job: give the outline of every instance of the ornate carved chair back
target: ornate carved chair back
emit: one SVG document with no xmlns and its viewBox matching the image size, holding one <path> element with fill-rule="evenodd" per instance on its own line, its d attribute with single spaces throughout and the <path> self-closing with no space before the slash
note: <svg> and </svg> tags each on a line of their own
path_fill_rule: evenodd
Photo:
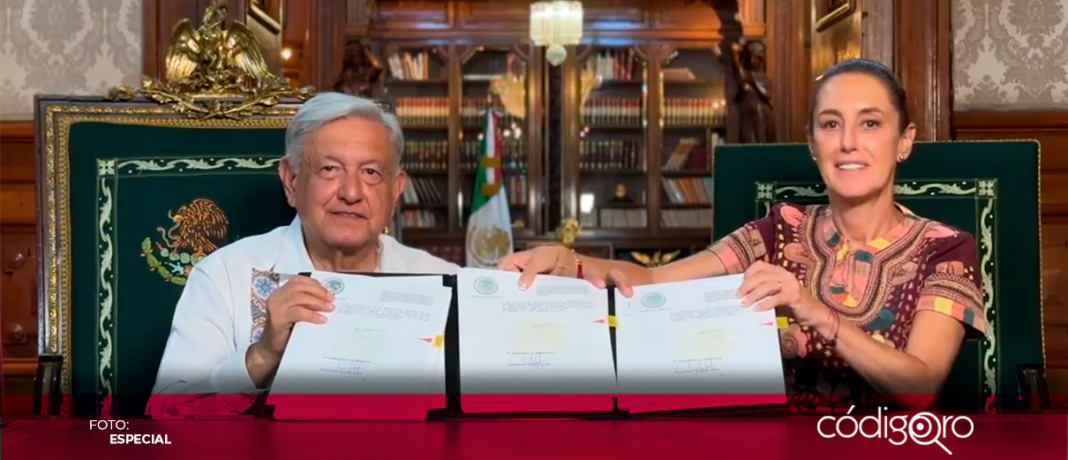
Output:
<svg viewBox="0 0 1068 460">
<path fill-rule="evenodd" d="M 161 80 L 146 78 L 140 89 L 116 88 L 106 97 L 40 96 L 37 103 L 40 245 L 39 269 L 40 353 L 43 363 L 56 356 L 62 371 L 57 373 L 58 389 L 47 394 L 62 396 L 57 413 L 102 418 L 142 415 L 156 376 L 177 301 L 193 266 L 220 246 L 291 223 L 295 213 L 285 200 L 275 171 L 284 151 L 284 131 L 303 100 L 315 94 L 312 88 L 294 88 L 264 69 L 255 41 L 249 41 L 239 23 L 225 29 L 209 20 L 199 29 L 178 25 L 166 60 L 167 77 Z M 205 58 L 190 54 L 192 50 L 218 49 L 210 40 L 223 41 L 243 57 L 192 72 Z M 199 41 L 197 47 L 181 46 L 187 40 Z"/>
<path fill-rule="evenodd" d="M 984 289 L 983 308 L 988 330 L 985 338 L 965 341 L 938 403 L 944 409 L 988 411 L 1026 409 L 1018 393 L 1018 367 L 1031 373 L 1019 378 L 1034 389 L 1030 394 L 1040 395 L 1043 384 L 1033 369 L 1042 367 L 1044 356 L 1041 297 L 1038 176 L 1040 149 L 1036 141 L 1004 141 L 996 142 L 950 142 L 918 143 L 909 159 L 899 166 L 895 194 L 898 202 L 915 213 L 971 233 L 975 237 L 979 276 Z M 775 202 L 824 203 L 827 194 L 805 144 L 757 145 L 729 145 L 716 148 L 714 164 L 714 236 L 717 240 L 747 222 L 765 215 Z"/>
</svg>

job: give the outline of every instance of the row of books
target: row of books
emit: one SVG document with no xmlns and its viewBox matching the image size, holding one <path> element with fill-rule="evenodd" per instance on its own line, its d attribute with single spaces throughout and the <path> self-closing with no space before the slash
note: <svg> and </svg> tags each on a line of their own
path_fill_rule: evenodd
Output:
<svg viewBox="0 0 1068 460">
<path fill-rule="evenodd" d="M 504 179 L 505 194 L 509 204 L 513 206 L 525 206 L 527 203 L 527 175 L 506 175 Z"/>
<path fill-rule="evenodd" d="M 640 141 L 616 139 L 597 139 L 595 140 L 583 140 L 579 142 L 580 152 L 579 167 L 583 170 L 644 169 L 644 162 L 643 147 Z"/>
<path fill-rule="evenodd" d="M 447 140 L 417 140 L 417 141 L 405 141 L 405 153 L 402 162 L 402 167 L 407 170 L 420 171 L 437 171 L 442 172 L 448 170 L 448 152 L 449 146 Z"/>
<path fill-rule="evenodd" d="M 725 125 L 727 112 L 727 105 L 718 99 L 708 98 L 670 98 L 664 100 L 663 120 L 666 125 L 702 125 L 721 126 Z"/>
<path fill-rule="evenodd" d="M 505 138 L 501 145 L 502 166 L 506 172 L 515 171 L 524 171 L 526 168 L 526 163 L 527 145 L 525 139 Z M 475 170 L 478 165 L 478 160 L 482 154 L 482 148 L 481 141 L 475 140 L 466 140 L 461 143 L 461 169 L 466 172 Z"/>
<path fill-rule="evenodd" d="M 648 219 L 648 214 L 646 209 L 636 208 L 614 208 L 604 207 L 597 210 L 597 214 L 585 214 L 580 217 L 580 225 L 584 227 L 619 228 L 642 228 L 647 226 Z"/>
<path fill-rule="evenodd" d="M 587 61 L 587 67 L 594 71 L 598 78 L 602 80 L 633 80 L 641 77 L 638 57 L 632 49 L 626 49 L 624 50 L 607 50 L 599 52 L 594 58 Z"/>
<path fill-rule="evenodd" d="M 401 198 L 403 205 L 431 204 L 441 204 L 446 203 L 446 193 L 435 179 L 423 177 L 410 177 Z M 508 204 L 521 206 L 527 204 L 527 184 L 528 180 L 526 174 L 511 174 L 504 177 L 504 183 Z M 464 187 L 472 187 L 473 181 Z"/>
<path fill-rule="evenodd" d="M 722 126 L 726 123 L 727 106 L 715 98 L 672 98 L 665 100 L 663 117 L 665 125 L 699 125 Z M 591 98 L 586 101 L 580 112 L 581 123 L 588 125 L 608 125 L 641 126 L 644 112 L 640 98 Z M 401 124 L 412 126 L 447 126 L 449 113 L 448 97 L 404 97 L 395 99 L 396 115 Z M 461 117 L 464 127 L 480 127 L 484 119 L 484 111 L 489 108 L 497 109 L 502 115 L 500 121 L 502 127 L 521 123 L 522 119 L 512 116 L 489 100 L 478 98 L 465 98 L 461 105 Z"/>
<path fill-rule="evenodd" d="M 680 138 L 677 143 L 671 154 L 661 169 L 667 171 L 690 170 L 706 170 L 710 171 L 712 167 L 712 151 L 720 142 L 720 138 L 718 133 L 712 133 L 711 137 L 708 142 L 711 147 L 707 150 L 697 150 L 702 145 L 700 139 L 693 137 L 688 137 Z"/>
<path fill-rule="evenodd" d="M 580 110 L 581 123 L 589 125 L 629 125 L 640 126 L 643 116 L 642 101 L 638 98 L 600 98 L 588 98 Z"/>
<path fill-rule="evenodd" d="M 666 209 L 661 211 L 661 228 L 710 228 L 712 221 L 712 209 L 706 209 L 672 210 Z"/>
<path fill-rule="evenodd" d="M 402 125 L 417 126 L 447 126 L 449 113 L 449 97 L 403 97 L 394 99 L 396 116 Z"/>
<path fill-rule="evenodd" d="M 402 209 L 402 224 L 404 228 L 435 228 L 439 226 L 439 222 L 436 213 L 432 211 L 423 209 Z"/>
<path fill-rule="evenodd" d="M 445 202 L 444 194 L 434 179 L 422 177 L 410 177 L 402 195 L 402 204 L 439 204 Z"/>
<path fill-rule="evenodd" d="M 429 56 L 427 52 L 419 52 L 417 53 L 406 52 L 402 53 L 397 53 L 389 57 L 387 61 L 392 78 L 396 80 L 429 80 L 431 77 Z"/>
<path fill-rule="evenodd" d="M 692 177 L 690 178 L 662 178 L 662 182 L 667 202 L 677 204 L 692 204 L 711 203 L 713 181 L 711 177 Z"/>
</svg>

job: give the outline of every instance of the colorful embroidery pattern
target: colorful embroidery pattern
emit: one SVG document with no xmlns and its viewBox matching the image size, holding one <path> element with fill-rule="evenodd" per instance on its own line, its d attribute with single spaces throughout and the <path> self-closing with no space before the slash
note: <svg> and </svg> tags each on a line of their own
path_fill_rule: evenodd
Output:
<svg viewBox="0 0 1068 460">
<path fill-rule="evenodd" d="M 844 320 L 855 322 L 875 340 L 900 349 L 905 348 L 915 314 L 919 311 L 933 311 L 951 316 L 965 325 L 970 335 L 983 334 L 986 328 L 977 264 L 976 243 L 971 235 L 905 211 L 906 219 L 889 233 L 864 244 L 851 244 L 836 230 L 827 205 L 807 206 L 776 204 L 767 217 L 749 223 L 709 248 L 731 272 L 740 272 L 759 259 L 780 266 L 794 274 L 813 296 L 838 312 Z M 781 330 L 783 355 L 792 410 L 847 410 L 849 406 L 868 407 L 887 403 L 876 398 L 877 393 L 830 348 L 816 331 L 797 324 L 786 310 L 779 314 L 788 317 L 789 325 Z"/>
<path fill-rule="evenodd" d="M 252 273 L 250 293 L 250 305 L 252 317 L 252 328 L 250 342 L 255 343 L 261 339 L 266 320 L 267 308 L 267 300 L 274 291 L 279 287 L 280 279 L 280 275 L 269 271 L 262 271 L 253 269 Z"/>
</svg>

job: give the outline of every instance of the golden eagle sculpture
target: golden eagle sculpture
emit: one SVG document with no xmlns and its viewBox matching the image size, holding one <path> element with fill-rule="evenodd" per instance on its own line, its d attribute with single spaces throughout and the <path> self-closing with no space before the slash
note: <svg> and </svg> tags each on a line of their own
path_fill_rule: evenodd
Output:
<svg viewBox="0 0 1068 460">
<path fill-rule="evenodd" d="M 209 83 L 221 83 L 205 88 L 192 88 L 198 90 L 223 90 L 229 84 L 242 84 L 252 88 L 258 81 L 268 81 L 274 77 L 268 68 L 254 35 L 243 23 L 233 22 L 228 30 L 221 27 L 226 14 L 226 7 L 212 4 L 208 7 L 203 24 L 199 29 L 194 29 L 189 19 L 183 19 L 175 26 L 165 58 L 165 72 L 167 81 L 174 85 L 182 86 Z M 191 78 L 197 73 L 205 78 Z"/>
<path fill-rule="evenodd" d="M 660 250 L 650 255 L 638 252 L 631 252 L 632 257 L 643 265 L 650 268 L 665 265 L 674 260 L 682 251 L 678 250 L 670 253 L 662 253 Z"/>
<path fill-rule="evenodd" d="M 216 0 L 206 8 L 201 27 L 195 29 L 188 18 L 178 22 L 173 30 L 165 58 L 163 80 L 143 76 L 141 88 L 136 90 L 125 86 L 112 89 L 109 93 L 110 99 L 127 100 L 139 95 L 163 104 L 171 104 L 176 111 L 197 118 L 239 118 L 253 115 L 279 103 L 281 98 L 307 99 L 314 95 L 315 89 L 310 87 L 293 88 L 284 77 L 275 75 L 269 70 L 258 42 L 248 27 L 239 22 L 231 21 L 228 28 L 224 26 L 228 8 Z"/>
</svg>

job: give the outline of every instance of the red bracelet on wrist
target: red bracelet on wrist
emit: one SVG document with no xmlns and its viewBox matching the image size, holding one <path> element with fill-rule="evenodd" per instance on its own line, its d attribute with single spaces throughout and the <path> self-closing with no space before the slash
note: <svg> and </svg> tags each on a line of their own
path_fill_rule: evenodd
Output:
<svg viewBox="0 0 1068 460">
<path fill-rule="evenodd" d="M 577 253 L 573 249 L 572 252 L 576 262 L 576 274 L 577 278 L 583 278 L 583 267 L 582 262 Z"/>
</svg>

